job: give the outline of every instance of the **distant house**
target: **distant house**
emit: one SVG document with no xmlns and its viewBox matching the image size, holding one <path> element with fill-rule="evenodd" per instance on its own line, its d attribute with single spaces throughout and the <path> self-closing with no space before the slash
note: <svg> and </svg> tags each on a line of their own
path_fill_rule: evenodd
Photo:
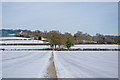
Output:
<svg viewBox="0 0 120 80">
<path fill-rule="evenodd" d="M 34 40 L 34 37 L 31 37 L 32 40 Z"/>
<path fill-rule="evenodd" d="M 43 37 L 41 37 L 42 42 L 43 41 L 47 41 L 47 39 Z"/>
</svg>

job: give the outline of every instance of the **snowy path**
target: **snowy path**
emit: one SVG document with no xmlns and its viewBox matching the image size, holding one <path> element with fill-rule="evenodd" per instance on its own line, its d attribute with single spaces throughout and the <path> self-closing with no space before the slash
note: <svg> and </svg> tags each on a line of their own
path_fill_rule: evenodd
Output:
<svg viewBox="0 0 120 80">
<path fill-rule="evenodd" d="M 54 62 L 54 54 L 55 53 L 51 52 L 52 53 L 50 59 L 49 58 L 50 64 L 49 66 L 48 66 L 46 78 L 53 78 L 57 78 L 57 75 Z M 54 79 L 56 80 L 58 79 Z"/>
<path fill-rule="evenodd" d="M 47 69 L 49 65 L 50 52 L 46 51 L 48 52 L 45 52 L 41 51 L 43 52 L 38 51 L 40 52 L 34 51 L 11 51 L 9 52 L 5 51 L 4 53 L 3 51 L 3 61 L 2 59 L 3 63 L 3 78 L 44 78 L 45 73 L 46 75 Z"/>
<path fill-rule="evenodd" d="M 117 78 L 118 76 L 118 52 L 113 51 L 109 52 L 111 51 L 91 51 L 93 52 L 87 51 L 81 51 L 77 52 L 73 51 L 67 52 L 63 51 L 57 52 L 56 50 L 55 55 L 55 56 L 54 60 L 57 73 L 57 77 L 60 78 Z"/>
</svg>

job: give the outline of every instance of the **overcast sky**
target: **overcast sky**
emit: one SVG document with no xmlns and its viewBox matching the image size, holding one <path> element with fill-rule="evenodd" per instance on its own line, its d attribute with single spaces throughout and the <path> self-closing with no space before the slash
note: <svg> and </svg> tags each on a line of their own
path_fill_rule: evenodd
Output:
<svg viewBox="0 0 120 80">
<path fill-rule="evenodd" d="M 13 2 L 2 3 L 2 21 L 3 28 L 16 29 L 21 29 L 38 30 L 36 29 L 43 31 L 48 30 L 46 31 L 54 30 L 58 30 L 61 32 L 69 32 L 73 34 L 78 31 L 83 31 L 81 32 L 92 34 L 90 35 L 95 35 L 96 33 L 107 34 L 112 34 L 117 35 L 118 33 L 118 3 L 116 2 L 76 2 L 17 2 L 11 3 Z"/>
</svg>

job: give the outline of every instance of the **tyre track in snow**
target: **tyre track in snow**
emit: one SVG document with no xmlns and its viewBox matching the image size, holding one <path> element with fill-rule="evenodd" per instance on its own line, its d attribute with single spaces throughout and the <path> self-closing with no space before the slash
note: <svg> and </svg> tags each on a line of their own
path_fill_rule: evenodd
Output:
<svg viewBox="0 0 120 80">
<path fill-rule="evenodd" d="M 94 71 L 89 68 L 90 66 L 89 67 L 81 65 L 82 64 L 77 64 L 74 62 L 65 58 L 64 56 L 60 55 L 62 57 L 63 61 L 64 61 L 69 64 L 70 67 L 72 64 L 73 68 L 73 69 L 72 69 L 74 73 L 74 69 L 80 69 L 81 69 L 82 73 L 81 72 L 81 76 L 85 74 L 87 74 L 87 72 L 91 72 L 88 74 L 91 75 L 91 76 L 95 74 L 99 74 L 98 78 L 100 76 L 105 76 L 103 73 L 103 75 L 98 72 L 97 73 L 97 69 L 95 70 Z M 69 69 L 67 68 L 65 69 L 69 71 Z M 78 74 L 80 73 L 78 72 L 77 72 Z M 73 76 L 76 77 L 78 76 Z M 64 65 L 64 64 L 63 63 L 63 65 Z M 74 65 L 74 66 L 73 67 L 73 65 Z M 92 68 L 92 67 L 91 66 L 91 68 Z M 106 75 L 107 75 L 107 74 L 106 73 Z"/>
<path fill-rule="evenodd" d="M 46 55 L 46 54 L 39 55 L 41 54 L 39 53 L 33 53 L 35 54 L 31 53 L 33 54 L 29 53 L 31 55 L 23 56 L 25 57 L 16 58 L 16 59 L 20 59 L 18 63 L 18 61 L 16 62 L 14 62 L 8 65 L 9 66 L 4 66 L 4 65 L 3 63 L 4 68 L 17 67 L 17 68 L 22 66 L 25 65 L 32 63 Z M 13 60 L 14 60 L 14 59 L 10 59 Z M 23 59 L 22 60 L 22 58 L 23 58 Z M 21 62 L 22 62 L 22 63 L 21 64 Z M 14 64 L 14 65 L 13 66 L 13 64 Z"/>
<path fill-rule="evenodd" d="M 44 52 L 30 52 L 28 56 L 19 58 L 8 60 L 3 62 L 3 67 L 2 65 L 3 69 L 3 77 L 5 78 L 10 77 L 14 77 L 19 78 L 17 77 L 23 78 L 23 77 L 38 78 L 44 78 L 44 76 L 46 73 L 47 69 L 47 65 L 49 61 L 50 55 L 50 53 L 46 52 L 48 53 Z M 8 54 L 4 54 L 4 58 L 5 56 L 6 55 Z M 15 55 L 15 56 L 19 57 L 16 55 Z M 17 52 L 16 54 L 18 54 Z"/>
<path fill-rule="evenodd" d="M 62 55 L 62 53 L 57 53 L 59 54 L 55 54 L 58 55 L 55 57 L 59 59 L 60 58 L 59 62 L 58 60 L 59 64 L 60 66 L 61 64 L 61 66 L 65 71 L 66 69 L 66 73 L 67 75 L 67 71 L 71 77 L 79 77 L 75 75 L 72 73 L 78 74 L 82 74 L 78 76 L 80 77 L 81 75 L 81 77 L 88 76 L 94 77 L 94 75 L 96 75 L 96 77 L 109 77 L 110 73 L 112 75 L 110 76 L 115 76 L 115 74 L 111 73 L 110 72 L 106 70 L 100 69 L 100 72 L 97 71 L 99 68 L 93 66 L 89 66 L 86 64 L 81 63 L 83 64 L 78 64 L 74 63 L 76 62 L 76 59 L 74 59 L 72 61 L 73 56 L 71 55 L 69 55 L 69 59 L 68 57 L 67 59 L 65 55 Z M 89 60 L 90 60 L 94 61 L 92 60 L 93 58 L 92 57 L 94 56 L 88 57 L 89 56 L 85 57 Z M 72 66 L 72 68 L 66 67 L 68 66 Z M 77 71 L 77 70 L 81 70 L 78 72 Z M 100 74 L 98 75 L 95 74 Z M 75 56 L 73 57 L 75 58 Z M 76 70 L 74 70 L 75 68 Z M 68 64 L 65 64 L 66 63 Z M 107 74 L 104 74 L 105 73 Z"/>
<path fill-rule="evenodd" d="M 1 60 L 3 61 L 12 60 L 16 59 L 23 58 L 32 54 L 29 53 L 27 54 L 21 56 L 15 57 L 14 57 L 6 59 Z"/>
</svg>

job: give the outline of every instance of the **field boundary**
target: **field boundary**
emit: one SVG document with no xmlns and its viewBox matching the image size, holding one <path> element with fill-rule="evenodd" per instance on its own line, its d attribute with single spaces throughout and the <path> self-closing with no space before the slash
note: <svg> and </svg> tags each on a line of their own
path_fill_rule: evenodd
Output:
<svg viewBox="0 0 120 80">
<path fill-rule="evenodd" d="M 69 49 L 71 50 L 65 49 L 55 49 L 53 50 L 56 51 L 120 51 L 120 49 L 89 49 L 85 48 L 87 49 Z M 53 49 L 49 48 L 45 49 L 0 49 L 0 50 L 5 51 L 52 51 Z"/>
<path fill-rule="evenodd" d="M 19 43 L 21 44 L 17 43 L 19 44 L 15 43 L 16 44 L 12 43 L 14 44 L 0 44 L 0 46 L 4 45 L 2 46 L 6 45 L 5 46 L 9 45 L 7 46 L 12 45 L 51 45 L 48 43 L 40 43 L 42 44 L 35 43 L 37 44 L 33 43 L 32 44 L 28 43 L 30 44 Z M 120 44 L 105 44 L 93 43 L 83 43 L 79 44 L 74 44 L 77 45 L 93 45 L 91 44 L 96 45 L 120 45 Z"/>
</svg>

